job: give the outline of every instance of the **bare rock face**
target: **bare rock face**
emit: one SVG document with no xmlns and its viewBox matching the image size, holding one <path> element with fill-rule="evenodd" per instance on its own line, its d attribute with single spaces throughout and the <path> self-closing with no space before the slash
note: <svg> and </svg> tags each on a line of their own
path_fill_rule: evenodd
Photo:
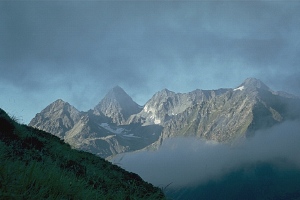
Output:
<svg viewBox="0 0 300 200">
<path fill-rule="evenodd" d="M 141 110 L 141 106 L 134 102 L 130 96 L 121 88 L 121 87 L 117 86 L 108 92 L 108 93 L 100 102 L 94 109 L 94 113 L 95 115 L 99 115 L 103 114 L 105 116 L 109 118 L 111 118 L 112 122 L 117 124 L 120 125 L 125 123 L 129 117 L 133 114 L 139 113 Z"/>
<path fill-rule="evenodd" d="M 74 126 L 71 130 L 67 131 L 64 138 L 65 142 L 69 143 L 72 147 L 90 152 L 91 152 L 102 157 L 106 157 L 112 155 L 128 151 L 128 148 L 120 144 L 115 134 L 103 128 L 99 122 L 101 118 L 97 118 L 97 117 L 86 112 Z"/>
<path fill-rule="evenodd" d="M 164 128 L 160 140 L 161 141 L 168 137 L 185 136 L 192 136 L 220 142 L 233 142 L 237 139 L 244 137 L 244 138 L 252 136 L 257 130 L 268 128 L 283 121 L 296 119 L 300 117 L 300 99 L 291 95 L 284 94 L 273 91 L 260 81 L 256 79 L 248 79 L 235 89 L 229 89 L 224 93 L 208 98 L 204 101 L 197 103 L 178 114 L 164 124 Z"/>
<path fill-rule="evenodd" d="M 64 100 L 59 99 L 52 103 L 39 113 L 30 121 L 29 126 L 30 126 L 46 131 L 63 139 L 67 131 L 73 128 L 73 126 L 77 123 L 80 118 L 80 112 L 75 108 L 68 103 L 63 101 Z"/>
<path fill-rule="evenodd" d="M 287 120 L 300 119 L 300 98 L 286 93 L 273 91 L 258 79 L 249 78 L 236 88 L 232 89 L 204 90 L 198 89 L 188 93 L 176 93 L 165 89 L 156 93 L 142 108 L 131 99 L 122 88 L 118 87 L 113 88 L 94 109 L 87 112 L 80 112 L 68 103 L 58 100 L 48 106 L 31 121 L 29 125 L 49 132 L 62 138 L 73 147 L 94 153 L 102 157 L 106 157 L 120 153 L 148 148 L 158 147 L 165 138 L 181 136 L 195 137 L 227 143 L 231 143 L 240 138 L 246 138 L 252 136 L 258 130 L 267 128 Z"/>
<path fill-rule="evenodd" d="M 197 90 L 187 93 L 176 93 L 165 89 L 156 93 L 145 105 L 143 109 L 140 113 L 131 116 L 128 123 L 137 123 L 137 122 L 145 124 L 143 125 L 154 124 L 158 124 L 162 125 L 168 121 L 172 119 L 177 115 L 183 112 L 187 109 L 192 107 L 195 105 L 208 100 L 223 93 L 227 91 L 226 89 L 212 90 L 211 91 L 205 90 Z"/>
</svg>

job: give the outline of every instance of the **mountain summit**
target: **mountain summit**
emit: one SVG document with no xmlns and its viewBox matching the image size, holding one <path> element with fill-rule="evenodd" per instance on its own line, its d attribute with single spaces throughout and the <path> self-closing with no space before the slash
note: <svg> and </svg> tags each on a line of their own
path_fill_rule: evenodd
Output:
<svg viewBox="0 0 300 200">
<path fill-rule="evenodd" d="M 97 115 L 103 115 L 107 117 L 112 119 L 112 122 L 118 124 L 118 125 L 123 124 L 127 121 L 126 120 L 131 116 L 129 115 L 135 114 L 141 111 L 141 106 L 140 106 L 135 102 L 132 99 L 120 86 L 116 86 L 107 93 L 106 95 L 94 109 L 94 114 Z"/>
<path fill-rule="evenodd" d="M 52 133 L 57 136 L 61 138 L 65 137 L 65 133 L 69 130 L 79 121 L 80 117 L 80 112 L 74 107 L 60 99 L 58 99 L 52 103 L 44 109 L 39 113 L 30 121 L 29 126 L 36 127 L 42 130 Z"/>
<path fill-rule="evenodd" d="M 248 78 L 239 86 L 242 87 L 249 89 L 259 89 L 264 90 L 271 91 L 269 87 L 264 84 L 263 82 L 258 79 L 254 78 Z"/>
</svg>

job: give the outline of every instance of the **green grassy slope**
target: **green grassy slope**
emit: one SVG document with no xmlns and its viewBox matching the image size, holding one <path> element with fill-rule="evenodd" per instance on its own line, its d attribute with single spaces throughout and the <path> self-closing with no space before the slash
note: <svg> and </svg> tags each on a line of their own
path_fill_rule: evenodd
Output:
<svg viewBox="0 0 300 200">
<path fill-rule="evenodd" d="M 164 195 L 161 190 L 148 183 L 144 182 L 138 175 L 126 171 L 92 154 L 72 149 L 57 137 L 50 134 L 18 123 L 12 119 L 0 108 L 0 199 L 165 199 Z"/>
</svg>

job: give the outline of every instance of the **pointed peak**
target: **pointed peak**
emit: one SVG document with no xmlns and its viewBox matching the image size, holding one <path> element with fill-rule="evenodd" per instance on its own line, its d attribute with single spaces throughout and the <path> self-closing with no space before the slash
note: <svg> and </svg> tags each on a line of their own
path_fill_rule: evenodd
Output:
<svg viewBox="0 0 300 200">
<path fill-rule="evenodd" d="M 50 104 L 48 107 L 55 108 L 71 107 L 73 107 L 75 109 L 77 108 L 75 108 L 71 105 L 67 102 L 61 99 L 57 99 L 57 100 Z"/>
<path fill-rule="evenodd" d="M 117 99 L 121 98 L 122 99 L 124 97 L 129 97 L 129 96 L 121 87 L 117 85 L 117 86 L 114 87 L 110 90 L 109 91 L 106 95 L 105 98 L 113 99 Z"/>
<path fill-rule="evenodd" d="M 115 86 L 111 89 L 114 90 L 123 90 L 123 88 L 122 88 L 118 85 Z"/>
<path fill-rule="evenodd" d="M 165 88 L 159 92 L 157 93 L 170 94 L 174 93 L 174 92 L 169 90 Z"/>
<path fill-rule="evenodd" d="M 175 95 L 176 95 L 176 93 L 165 88 L 166 89 L 163 89 L 155 93 L 146 103 L 147 105 L 149 102 L 153 102 L 160 101 L 162 99 L 167 99 L 165 98 L 171 97 Z"/>
<path fill-rule="evenodd" d="M 129 95 L 119 86 L 116 86 L 110 90 L 109 91 L 105 96 L 100 102 L 98 105 L 103 105 L 113 103 L 123 104 L 127 104 L 129 102 L 133 102 L 135 103 Z"/>
<path fill-rule="evenodd" d="M 56 103 L 61 104 L 67 103 L 61 99 L 57 99 L 57 100 L 52 103 Z"/>
<path fill-rule="evenodd" d="M 50 104 L 50 106 L 61 106 L 59 105 L 63 106 L 61 105 L 66 105 L 69 103 L 67 102 L 66 102 L 61 99 L 57 99 L 57 100 Z"/>
<path fill-rule="evenodd" d="M 166 88 L 165 88 L 160 91 L 162 92 L 172 92 Z"/>
<path fill-rule="evenodd" d="M 48 106 L 41 111 L 41 113 L 45 113 L 50 112 L 50 113 L 55 111 L 62 110 L 71 110 L 75 112 L 79 112 L 75 107 L 71 105 L 67 102 L 66 102 L 61 99 L 57 99 L 57 100 L 48 105 Z"/>
<path fill-rule="evenodd" d="M 124 90 L 124 89 L 117 85 L 118 86 L 113 87 L 108 93 L 118 93 L 116 94 L 121 93 L 126 93 Z"/>
<path fill-rule="evenodd" d="M 256 78 L 250 77 L 246 79 L 245 79 L 243 83 L 244 84 L 263 84 L 261 80 L 260 80 Z"/>
<path fill-rule="evenodd" d="M 260 80 L 255 78 L 248 78 L 237 88 L 257 88 L 265 90 L 269 90 L 271 89 Z"/>
<path fill-rule="evenodd" d="M 114 123 L 121 124 L 125 122 L 128 118 L 130 115 L 138 113 L 141 109 L 139 105 L 135 102 L 132 99 L 120 86 L 116 86 L 110 90 L 100 102 L 96 105 L 94 109 L 94 113 L 97 115 L 101 115 L 101 113 L 105 116 L 111 118 L 113 122 Z"/>
</svg>

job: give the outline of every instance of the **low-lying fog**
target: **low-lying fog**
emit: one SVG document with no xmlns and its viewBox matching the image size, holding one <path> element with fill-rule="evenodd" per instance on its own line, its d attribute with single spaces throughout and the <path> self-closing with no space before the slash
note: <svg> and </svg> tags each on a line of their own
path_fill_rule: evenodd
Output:
<svg viewBox="0 0 300 200">
<path fill-rule="evenodd" d="M 212 179 L 216 179 L 222 175 L 231 171 L 244 164 L 258 162 L 258 161 L 285 160 L 293 163 L 296 168 L 300 169 L 300 124 L 298 120 L 293 122 L 286 122 L 266 130 L 257 132 L 255 136 L 239 142 L 231 146 L 214 142 L 203 141 L 195 138 L 174 138 L 165 140 L 162 146 L 156 151 L 143 151 L 123 154 L 115 157 L 112 162 L 129 171 L 139 174 L 145 180 L 159 187 L 172 187 L 172 188 L 192 186 Z"/>
</svg>

